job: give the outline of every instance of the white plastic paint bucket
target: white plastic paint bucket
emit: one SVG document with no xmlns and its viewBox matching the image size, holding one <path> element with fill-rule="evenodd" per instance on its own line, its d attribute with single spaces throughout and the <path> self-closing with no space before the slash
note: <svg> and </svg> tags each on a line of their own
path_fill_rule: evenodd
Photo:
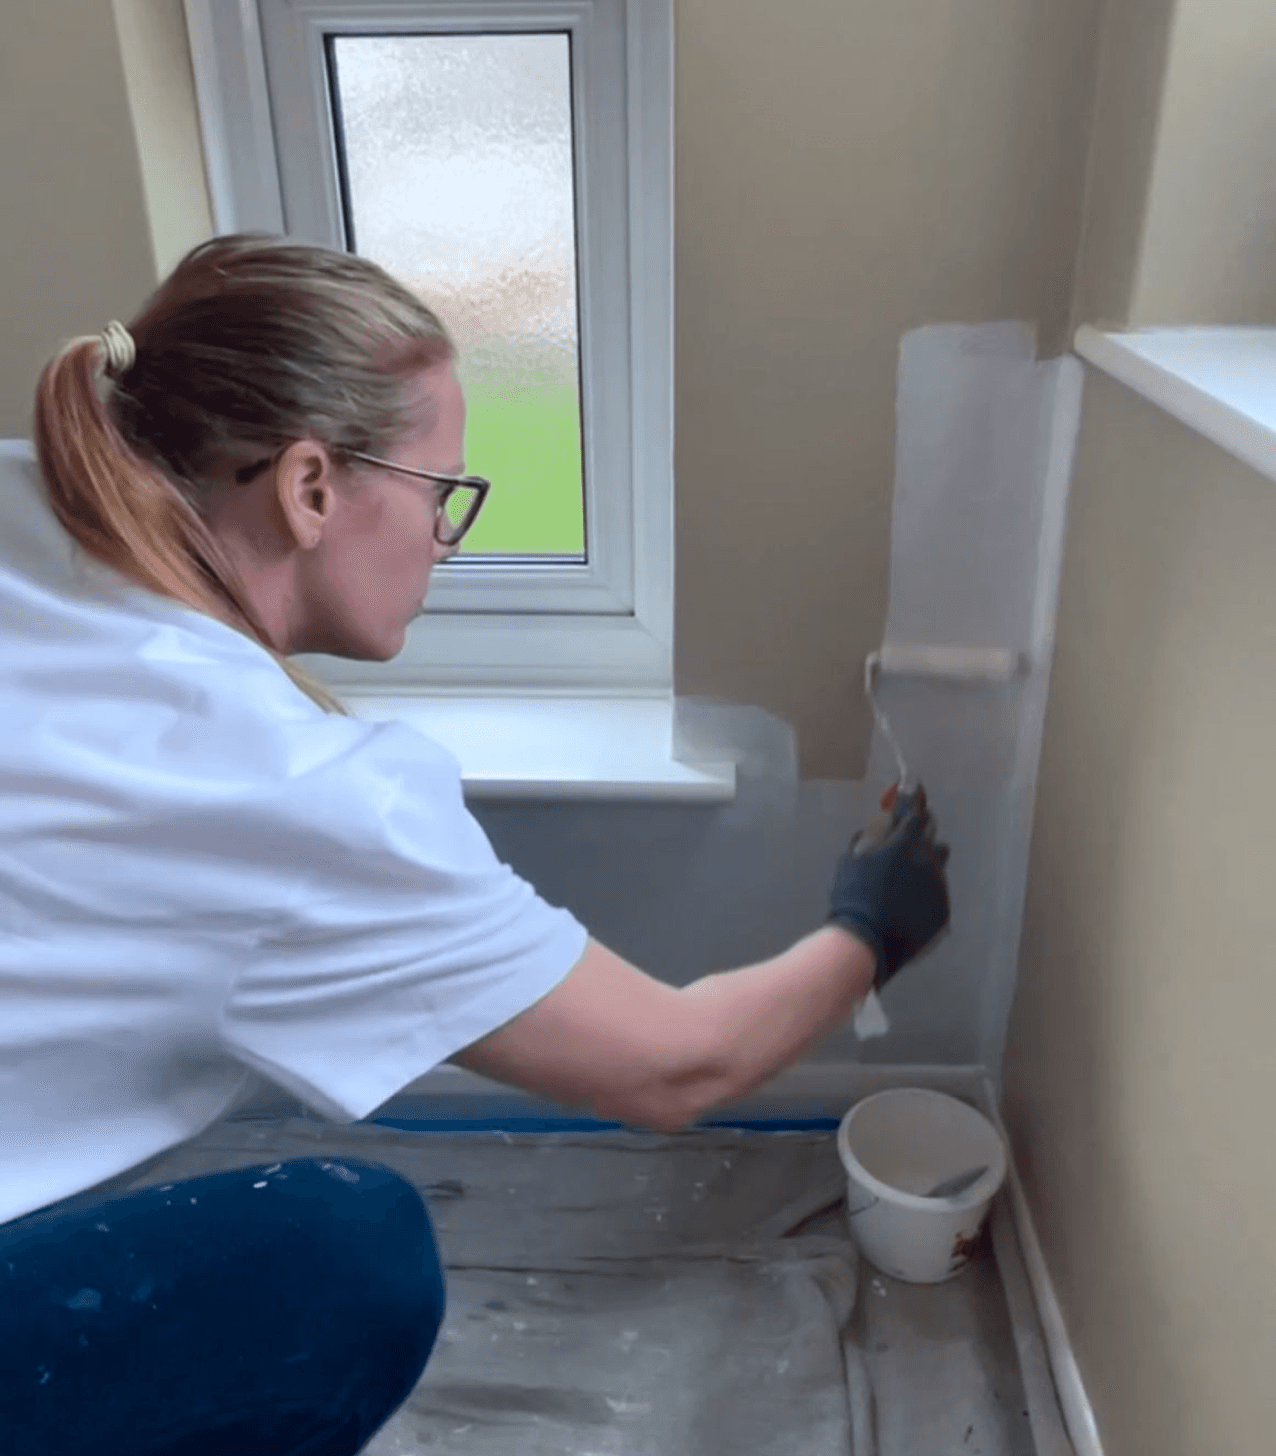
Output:
<svg viewBox="0 0 1276 1456">
<path fill-rule="evenodd" d="M 851 1107 L 838 1128 L 838 1151 L 848 1179 L 848 1216 L 853 1237 L 869 1262 L 888 1275 L 912 1283 L 936 1283 L 954 1276 L 967 1264 L 990 1205 L 1006 1174 L 1006 1156 L 1000 1134 L 990 1121 L 969 1105 L 945 1094 L 917 1088 L 901 1088 L 874 1094 Z M 936 1185 L 981 1166 L 988 1170 L 971 1186 L 949 1199 L 926 1196 Z"/>
</svg>

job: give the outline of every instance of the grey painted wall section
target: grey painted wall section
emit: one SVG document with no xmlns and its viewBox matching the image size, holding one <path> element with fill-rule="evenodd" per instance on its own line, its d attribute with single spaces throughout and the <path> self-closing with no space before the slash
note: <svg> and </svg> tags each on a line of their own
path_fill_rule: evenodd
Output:
<svg viewBox="0 0 1276 1456">
<path fill-rule="evenodd" d="M 824 921 L 835 861 L 864 815 L 870 795 L 864 783 L 817 781 L 801 783 L 743 777 L 736 801 L 724 806 L 610 805 L 476 806 L 476 813 L 500 853 L 550 900 L 569 907 L 599 940 L 647 971 L 679 986 L 711 971 L 747 964 L 777 953 Z M 909 1037 L 907 1017 L 900 1036 L 891 1043 L 889 1059 L 970 1060 L 977 1043 L 972 1028 L 948 1028 L 942 1038 Z M 830 1040 L 816 1055 L 842 1057 L 854 1054 L 849 1030 Z M 877 1051 L 885 1042 L 865 1043 Z"/>
<path fill-rule="evenodd" d="M 868 782 L 811 781 L 785 786 L 765 779 L 742 783 L 736 802 L 723 807 L 611 805 L 476 806 L 476 814 L 500 854 L 552 901 L 570 908 L 598 939 L 645 970 L 679 986 L 711 971 L 744 965 L 776 953 L 823 922 L 835 861 L 874 803 Z M 988 954 L 993 937 L 988 912 L 998 889 L 989 843 L 988 805 L 980 788 L 939 790 L 934 796 L 940 822 L 954 846 L 950 881 L 955 914 L 952 934 L 924 961 L 906 970 L 887 988 L 882 1001 L 892 1027 L 885 1036 L 860 1042 L 848 1023 L 811 1050 L 808 1060 L 881 1063 L 973 1064 L 984 1052 Z"/>
</svg>

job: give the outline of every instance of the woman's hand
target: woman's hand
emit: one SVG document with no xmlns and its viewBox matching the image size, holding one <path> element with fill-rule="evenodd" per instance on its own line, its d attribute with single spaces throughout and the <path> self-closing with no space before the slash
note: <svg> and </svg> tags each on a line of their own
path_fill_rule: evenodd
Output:
<svg viewBox="0 0 1276 1456">
<path fill-rule="evenodd" d="M 949 847 L 935 842 L 935 822 L 927 810 L 924 789 L 900 795 L 893 785 L 881 799 L 882 815 L 854 837 L 838 864 L 831 896 L 830 921 L 845 928 L 867 944 L 876 956 L 875 986 L 879 989 L 902 967 L 923 953 L 948 926 L 950 911 L 945 869 Z"/>
</svg>

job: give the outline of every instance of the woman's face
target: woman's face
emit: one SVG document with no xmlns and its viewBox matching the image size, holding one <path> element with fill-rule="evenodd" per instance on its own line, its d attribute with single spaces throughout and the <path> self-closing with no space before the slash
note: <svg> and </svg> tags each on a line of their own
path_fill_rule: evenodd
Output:
<svg viewBox="0 0 1276 1456">
<path fill-rule="evenodd" d="M 298 590 L 290 635 L 300 644 L 288 650 L 318 652 L 364 660 L 389 660 L 403 648 L 408 624 L 421 609 L 434 563 L 451 553 L 436 540 L 437 488 L 428 481 L 353 460 L 334 475 L 330 516 L 313 548 L 304 553 L 298 569 Z M 422 370 L 406 384 L 411 426 L 381 458 L 407 468 L 449 475 L 464 474 L 465 400 L 454 367 L 450 362 Z"/>
</svg>

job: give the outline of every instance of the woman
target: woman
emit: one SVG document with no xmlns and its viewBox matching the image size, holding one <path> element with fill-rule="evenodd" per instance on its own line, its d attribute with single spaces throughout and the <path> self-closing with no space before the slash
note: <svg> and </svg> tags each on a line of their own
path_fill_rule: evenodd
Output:
<svg viewBox="0 0 1276 1456">
<path fill-rule="evenodd" d="M 828 923 L 773 960 L 673 988 L 626 964 L 499 862 L 463 803 L 456 761 L 406 726 L 356 722 L 289 662 L 301 651 L 383 661 L 399 652 L 437 561 L 456 547 L 487 487 L 462 477 L 465 409 L 450 340 L 430 310 L 370 262 L 272 239 L 230 236 L 194 249 L 133 321 L 75 341 L 45 368 L 36 393 L 35 448 L 10 442 L 0 456 L 0 697 L 7 743 L 0 769 L 0 1126 L 0 1445 L 11 1454 L 355 1453 L 407 1395 L 427 1361 L 444 1310 L 444 1285 L 429 1220 L 418 1193 L 384 1168 L 297 1162 L 123 1195 L 110 1182 L 212 1123 L 258 1072 L 338 1121 L 358 1120 L 443 1059 L 602 1116 L 674 1130 L 779 1072 L 930 943 L 948 922 L 945 857 L 921 798 L 897 805 L 884 840 L 857 840 L 838 866 Z"/>
</svg>

